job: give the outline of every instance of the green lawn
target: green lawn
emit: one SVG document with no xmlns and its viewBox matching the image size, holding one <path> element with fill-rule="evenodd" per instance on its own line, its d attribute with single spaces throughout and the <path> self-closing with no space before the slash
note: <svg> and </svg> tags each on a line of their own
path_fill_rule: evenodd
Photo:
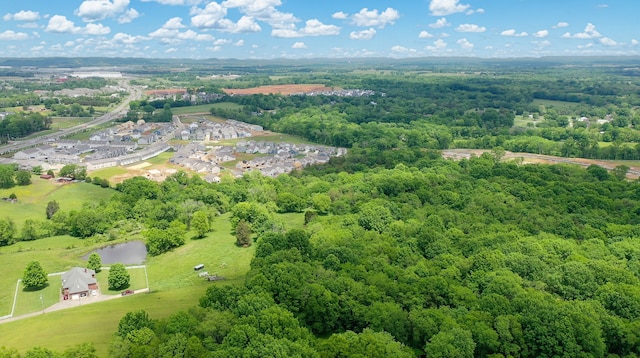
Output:
<svg viewBox="0 0 640 358">
<path fill-rule="evenodd" d="M 121 167 L 110 167 L 108 168 L 104 168 L 93 171 L 92 170 L 89 174 L 92 178 L 97 177 L 104 179 L 110 180 L 111 178 L 115 176 L 124 174 L 128 172 L 125 168 Z"/>
<path fill-rule="evenodd" d="M 138 290 L 143 289 L 147 287 L 144 268 L 132 268 L 127 270 L 130 276 L 130 283 L 128 287 L 122 289 L 114 290 L 109 289 L 108 282 L 108 278 L 109 270 L 104 270 L 100 272 L 96 275 L 101 292 L 104 295 L 115 295 L 120 294 L 125 289 Z"/>
<path fill-rule="evenodd" d="M 42 220 L 46 219 L 45 213 L 48 202 L 53 200 L 57 201 L 60 206 L 60 210 L 71 210 L 79 207 L 86 202 L 96 202 L 107 199 L 115 192 L 111 189 L 106 189 L 96 185 L 85 183 L 58 184 L 53 181 L 40 179 L 36 176 L 32 176 L 32 184 L 27 186 L 18 186 L 8 189 L 0 189 L 0 197 L 8 197 L 12 192 L 17 196 L 18 202 L 13 204 L 5 201 L 0 201 L 0 218 L 10 217 L 20 230 L 23 222 L 27 219 Z"/>
<path fill-rule="evenodd" d="M 147 159 L 146 162 L 147 162 L 154 165 L 158 165 L 165 164 L 172 158 L 175 153 L 173 152 L 164 152 L 154 157 Z"/>
<path fill-rule="evenodd" d="M 34 291 L 27 291 L 21 286 L 18 293 L 14 315 L 20 315 L 39 311 L 56 303 L 59 302 L 61 289 L 61 276 L 57 275 L 55 276 L 49 276 L 49 285 L 42 289 Z"/>
<path fill-rule="evenodd" d="M 56 130 L 69 128 L 75 126 L 85 123 L 92 120 L 92 117 L 52 117 L 51 129 L 56 129 Z"/>
</svg>

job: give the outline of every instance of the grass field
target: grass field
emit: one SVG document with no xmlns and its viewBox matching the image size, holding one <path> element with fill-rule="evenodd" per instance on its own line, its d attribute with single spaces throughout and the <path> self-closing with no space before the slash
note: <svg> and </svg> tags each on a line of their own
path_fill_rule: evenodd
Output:
<svg viewBox="0 0 640 358">
<path fill-rule="evenodd" d="M 256 247 L 242 248 L 236 246 L 229 221 L 229 213 L 215 219 L 213 224 L 214 230 L 203 239 L 195 240 L 187 239 L 186 244 L 169 253 L 154 257 L 149 257 L 146 263 L 151 294 L 140 294 L 44 314 L 0 325 L 0 334 L 2 345 L 15 348 L 23 352 L 34 346 L 42 346 L 62 351 L 69 346 L 85 342 L 94 342 L 100 356 L 106 356 L 109 342 L 121 317 L 127 312 L 142 309 L 146 310 L 152 318 L 164 318 L 180 310 L 195 306 L 207 287 L 213 285 L 242 283 Z M 21 277 L 24 268 L 30 260 L 39 260 L 48 272 L 62 271 L 83 263 L 79 257 L 102 244 L 64 236 L 33 241 L 0 248 L 0 269 L 5 275 L 0 276 L 0 315 L 8 314 L 17 279 Z M 42 291 L 46 306 L 51 300 L 48 295 L 59 292 L 59 276 L 50 278 L 50 286 L 44 290 L 27 294 L 19 293 L 25 302 L 20 304 L 20 312 L 37 311 L 41 309 L 39 295 Z M 192 267 L 201 263 L 205 264 L 205 271 L 225 277 L 225 281 L 209 282 L 198 276 Z M 131 270 L 131 289 L 145 288 L 144 270 Z M 303 222 L 302 214 L 293 214 L 283 219 L 295 221 L 295 226 Z M 98 274 L 103 293 L 108 272 L 104 271 Z M 60 330 L 61 322 L 71 322 L 64 330 Z M 192 237 L 194 233 L 188 233 L 185 237 Z M 106 294 L 116 294 L 120 291 L 110 292 Z"/>
<path fill-rule="evenodd" d="M 142 289 L 147 287 L 146 282 L 144 268 L 132 268 L 127 270 L 130 276 L 130 285 L 124 289 L 138 290 Z M 117 295 L 122 293 L 122 289 L 114 290 L 109 289 L 108 282 L 108 278 L 109 270 L 103 270 L 96 275 L 101 292 L 104 295 Z"/>
<path fill-rule="evenodd" d="M 0 201 L 0 218 L 9 217 L 14 221 L 19 230 L 26 219 L 42 220 L 46 219 L 45 213 L 48 202 L 54 200 L 58 202 L 61 210 L 71 210 L 79 207 L 86 202 L 98 202 L 101 200 L 109 198 L 115 191 L 86 183 L 58 184 L 52 181 L 40 179 L 38 176 L 32 176 L 32 184 L 27 186 L 18 186 L 8 189 L 0 189 L 0 197 L 8 197 L 12 192 L 19 198 L 17 203 L 12 204 L 8 202 Z"/>
<path fill-rule="evenodd" d="M 52 117 L 51 129 L 59 130 L 68 128 L 82 124 L 92 120 L 92 117 Z"/>
<path fill-rule="evenodd" d="M 218 108 L 229 109 L 233 109 L 242 108 L 242 106 L 238 104 L 230 102 L 222 102 L 218 103 L 208 104 L 193 106 L 172 108 L 171 110 L 174 115 L 181 115 L 197 113 L 209 113 L 212 107 Z"/>
</svg>

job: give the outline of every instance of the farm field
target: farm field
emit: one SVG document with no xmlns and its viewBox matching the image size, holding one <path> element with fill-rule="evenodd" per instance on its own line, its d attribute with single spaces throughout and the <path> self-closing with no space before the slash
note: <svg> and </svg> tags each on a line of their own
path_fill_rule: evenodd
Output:
<svg viewBox="0 0 640 358">
<path fill-rule="evenodd" d="M 238 104 L 229 102 L 221 102 L 219 103 L 205 104 L 201 105 L 193 106 L 172 108 L 171 110 L 174 115 L 181 115 L 199 113 L 209 113 L 209 110 L 213 107 L 217 108 L 230 109 L 235 109 L 242 108 L 242 106 Z"/>
<path fill-rule="evenodd" d="M 286 85 L 275 85 L 263 86 L 241 89 L 223 89 L 224 92 L 228 94 L 240 95 L 263 94 L 276 94 L 289 95 L 302 92 L 323 91 L 328 91 L 334 89 L 320 84 L 290 84 Z"/>
</svg>

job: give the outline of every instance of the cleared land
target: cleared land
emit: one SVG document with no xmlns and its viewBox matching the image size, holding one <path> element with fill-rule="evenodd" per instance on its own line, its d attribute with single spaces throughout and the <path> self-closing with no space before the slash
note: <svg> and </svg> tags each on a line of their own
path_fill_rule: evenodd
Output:
<svg viewBox="0 0 640 358">
<path fill-rule="evenodd" d="M 296 93 L 305 93 L 319 91 L 328 91 L 336 89 L 318 84 L 289 84 L 287 85 L 275 85 L 263 86 L 241 89 L 223 89 L 224 92 L 228 94 L 242 95 L 261 94 L 275 94 L 290 95 Z"/>
</svg>

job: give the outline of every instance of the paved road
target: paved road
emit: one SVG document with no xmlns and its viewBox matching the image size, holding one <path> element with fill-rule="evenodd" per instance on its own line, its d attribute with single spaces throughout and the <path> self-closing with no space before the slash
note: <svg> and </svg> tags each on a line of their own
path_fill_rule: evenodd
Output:
<svg viewBox="0 0 640 358">
<path fill-rule="evenodd" d="M 76 300 L 64 300 L 46 308 L 42 311 L 35 312 L 27 314 L 17 316 L 0 320 L 0 324 L 11 322 L 52 312 L 95 303 L 114 299 L 127 297 L 128 296 L 116 295 L 104 295 L 100 294 L 96 296 L 91 296 L 83 298 Z M 144 288 L 146 289 L 135 290 L 134 294 L 144 293 L 148 292 L 148 288 Z"/>
<path fill-rule="evenodd" d="M 25 140 L 15 141 L 0 147 L 0 155 L 9 152 L 15 152 L 27 148 L 35 146 L 63 137 L 92 128 L 121 117 L 125 115 L 129 109 L 129 103 L 133 100 L 140 100 L 143 91 L 138 87 L 134 87 L 124 81 L 119 84 L 129 92 L 129 96 L 120 104 L 110 112 L 83 124 L 58 131 L 47 135 Z"/>
</svg>

